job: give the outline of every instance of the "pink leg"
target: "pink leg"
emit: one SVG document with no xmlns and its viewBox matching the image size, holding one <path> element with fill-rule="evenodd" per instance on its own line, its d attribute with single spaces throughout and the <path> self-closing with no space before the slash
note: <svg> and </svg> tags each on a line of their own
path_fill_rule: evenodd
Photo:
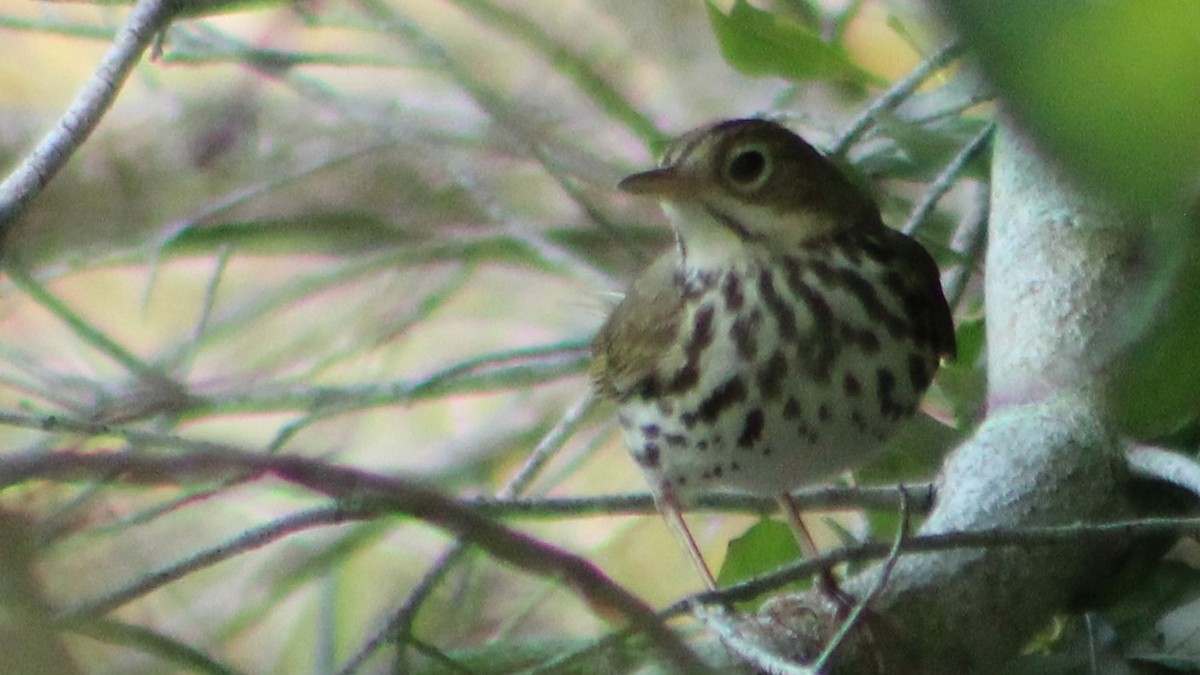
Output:
<svg viewBox="0 0 1200 675">
<path fill-rule="evenodd" d="M 662 488 L 656 496 L 656 503 L 660 512 L 675 535 L 681 542 L 690 560 L 702 578 L 707 590 L 713 591 L 717 590 L 717 584 L 715 579 L 704 560 L 699 548 L 684 519 L 680 504 L 672 491 L 668 488 Z"/>
<path fill-rule="evenodd" d="M 801 550 L 806 558 L 816 557 L 819 553 L 816 544 L 804 522 L 800 513 L 794 502 L 789 494 L 784 493 L 777 499 Z M 821 592 L 847 610 L 852 609 L 855 603 L 853 598 L 841 590 L 830 568 L 824 566 L 817 572 L 815 582 L 817 587 Z"/>
</svg>

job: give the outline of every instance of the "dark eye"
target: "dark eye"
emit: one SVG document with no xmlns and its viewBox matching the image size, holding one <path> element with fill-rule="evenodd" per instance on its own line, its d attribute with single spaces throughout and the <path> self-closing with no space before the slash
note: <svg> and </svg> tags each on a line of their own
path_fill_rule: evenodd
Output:
<svg viewBox="0 0 1200 675">
<path fill-rule="evenodd" d="M 764 181 L 768 174 L 769 164 L 766 154 L 760 148 L 751 148 L 737 151 L 726 164 L 726 175 L 730 181 L 739 187 L 746 187 L 751 188 L 756 187 Z"/>
</svg>

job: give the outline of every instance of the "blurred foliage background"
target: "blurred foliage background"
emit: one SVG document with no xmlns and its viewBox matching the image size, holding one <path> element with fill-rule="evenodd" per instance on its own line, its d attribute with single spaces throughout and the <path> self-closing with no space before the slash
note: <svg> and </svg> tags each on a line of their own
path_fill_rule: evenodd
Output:
<svg viewBox="0 0 1200 675">
<path fill-rule="evenodd" d="M 927 5 L 899 0 L 771 3 L 616 0 L 313 0 L 288 4 L 200 5 L 168 30 L 159 59 L 141 64 L 93 138 L 44 192 L 9 237 L 9 273 L 0 286 L 0 410 L 13 416 L 70 418 L 314 457 L 386 474 L 413 476 L 460 498 L 528 496 L 530 507 L 505 523 L 582 556 L 657 607 L 700 588 L 664 525 L 650 513 L 627 514 L 606 496 L 645 490 L 605 407 L 587 403 L 587 342 L 622 287 L 671 239 L 654 205 L 614 193 L 618 178 L 651 164 L 666 138 L 716 118 L 775 115 L 833 154 L 880 200 L 887 223 L 912 228 L 939 261 L 956 309 L 962 358 L 941 373 L 926 412 L 862 478 L 876 484 L 929 478 L 942 453 L 983 414 L 983 327 L 978 275 L 986 209 L 986 138 L 991 94 L 969 66 L 936 62 L 911 87 L 892 88 L 949 42 Z M 338 522 L 323 499 L 268 481 L 132 488 L 96 482 L 20 484 L 0 494 L 6 541 L 25 542 L 0 563 L 25 612 L 51 627 L 37 658 L 71 658 L 81 672 L 510 672 L 552 665 L 564 652 L 590 646 L 613 627 L 560 586 L 504 567 L 418 522 L 391 517 Z M 0 159 L 12 167 L 50 125 L 97 63 L 125 14 L 125 5 L 0 0 Z M 54 433 L 11 424 L 0 427 L 6 451 L 132 450 L 119 435 Z M 695 531 L 714 563 L 760 516 L 697 516 Z M 821 532 L 829 541 L 864 536 L 892 519 L 885 513 L 842 518 Z M 740 577 L 777 563 L 754 546 L 736 564 Z M 587 513 L 555 511 L 560 498 L 601 497 Z M 536 447 L 550 461 L 522 473 Z M 627 652 L 609 650 L 607 666 L 619 671 Z M 889 90 L 900 96 L 863 117 Z"/>
</svg>

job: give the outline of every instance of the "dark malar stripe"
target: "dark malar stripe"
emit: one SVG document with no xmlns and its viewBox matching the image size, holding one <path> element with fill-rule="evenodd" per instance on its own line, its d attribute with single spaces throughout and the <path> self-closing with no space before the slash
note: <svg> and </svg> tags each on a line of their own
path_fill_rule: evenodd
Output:
<svg viewBox="0 0 1200 675">
<path fill-rule="evenodd" d="M 763 241 L 764 237 L 758 234 L 754 233 L 741 222 L 729 214 L 719 210 L 707 204 L 704 205 L 705 210 L 710 216 L 732 232 L 741 240 L 747 242 Z"/>
</svg>

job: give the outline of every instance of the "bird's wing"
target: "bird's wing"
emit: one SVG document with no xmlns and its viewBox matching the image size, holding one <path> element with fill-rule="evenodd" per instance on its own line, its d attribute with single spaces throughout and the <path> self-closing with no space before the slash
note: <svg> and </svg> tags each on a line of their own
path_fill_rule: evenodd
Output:
<svg viewBox="0 0 1200 675">
<path fill-rule="evenodd" d="M 600 395 L 621 401 L 654 383 L 660 377 L 664 362 L 677 344 L 676 337 L 683 310 L 682 289 L 675 279 L 679 256 L 672 248 L 650 265 L 635 282 L 601 328 L 592 344 L 592 361 L 590 373 Z"/>
<path fill-rule="evenodd" d="M 912 293 L 911 299 L 906 298 L 905 302 L 914 322 L 919 322 L 939 356 L 951 361 L 957 356 L 957 345 L 952 313 L 941 286 L 939 269 L 933 258 L 921 244 L 908 236 L 889 228 L 887 232 L 893 246 L 901 253 L 899 260 L 901 271 Z"/>
</svg>

